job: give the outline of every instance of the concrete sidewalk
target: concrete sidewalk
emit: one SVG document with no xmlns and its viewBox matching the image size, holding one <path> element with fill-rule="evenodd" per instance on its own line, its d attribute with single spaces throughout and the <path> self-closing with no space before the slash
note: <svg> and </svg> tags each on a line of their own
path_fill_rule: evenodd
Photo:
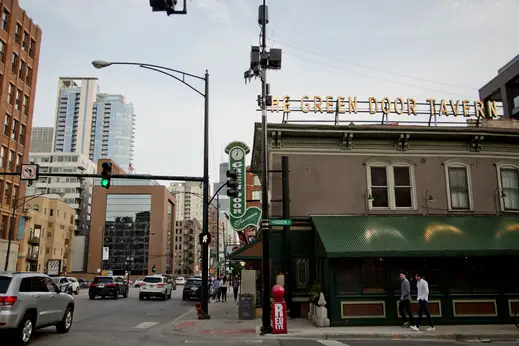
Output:
<svg viewBox="0 0 519 346">
<path fill-rule="evenodd" d="M 408 328 L 403 328 L 399 326 L 345 327 L 330 327 L 320 328 L 315 326 L 306 319 L 291 319 L 287 320 L 288 334 L 282 335 L 260 335 L 261 319 L 251 320 L 239 320 L 237 301 L 229 300 L 224 303 L 209 303 L 209 313 L 212 319 L 206 320 L 198 320 L 193 301 L 193 311 L 186 314 L 172 323 L 173 332 L 200 337 L 207 336 L 213 336 L 269 339 L 273 338 L 314 339 L 339 339 L 344 340 L 367 339 L 386 339 L 401 340 L 405 339 L 422 340 L 483 341 L 512 341 L 519 340 L 519 329 L 512 324 L 508 325 L 438 325 L 435 332 L 427 332 L 425 325 L 421 327 L 421 332 L 416 332 Z"/>
</svg>

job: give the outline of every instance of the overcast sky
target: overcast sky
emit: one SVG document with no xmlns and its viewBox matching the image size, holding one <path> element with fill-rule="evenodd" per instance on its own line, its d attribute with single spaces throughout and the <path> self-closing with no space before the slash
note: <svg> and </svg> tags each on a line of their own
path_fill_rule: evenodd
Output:
<svg viewBox="0 0 519 346">
<path fill-rule="evenodd" d="M 20 0 L 21 5 L 42 29 L 43 33 L 34 120 L 35 126 L 54 126 L 57 81 L 59 76 L 98 76 L 101 92 L 124 94 L 135 106 L 137 117 L 134 167 L 137 173 L 202 176 L 203 162 L 203 98 L 179 83 L 159 74 L 134 67 L 116 66 L 97 71 L 90 64 L 91 60 L 132 61 L 162 65 L 200 75 L 208 68 L 211 75 L 210 110 L 211 121 L 210 166 L 211 181 L 217 180 L 218 165 L 224 158 L 223 149 L 230 141 L 239 140 L 252 145 L 253 123 L 261 120 L 254 101 L 261 88 L 259 80 L 245 85 L 242 74 L 249 66 L 250 46 L 258 43 L 257 11 L 261 0 L 188 0 L 188 14 L 167 17 L 165 13 L 152 13 L 147 0 Z M 424 100 L 428 97 L 477 100 L 477 90 L 497 74 L 497 70 L 519 53 L 518 0 L 438 0 L 434 1 L 388 0 L 270 0 L 270 23 L 268 27 L 269 46 L 284 49 L 282 70 L 270 73 L 271 93 L 275 95 L 333 95 L 367 97 L 413 97 Z M 273 115 L 270 119 L 279 123 L 280 115 Z"/>
</svg>

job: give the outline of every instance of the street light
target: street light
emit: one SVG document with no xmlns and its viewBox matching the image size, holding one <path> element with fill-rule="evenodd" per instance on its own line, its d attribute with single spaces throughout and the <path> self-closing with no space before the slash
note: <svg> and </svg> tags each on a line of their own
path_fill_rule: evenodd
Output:
<svg viewBox="0 0 519 346">
<path fill-rule="evenodd" d="M 99 69 L 114 65 L 128 65 L 137 66 L 146 69 L 152 70 L 168 76 L 178 81 L 191 89 L 203 97 L 205 101 L 204 108 L 204 143 L 203 166 L 203 220 L 202 233 L 206 235 L 209 233 L 208 217 L 209 211 L 208 205 L 209 199 L 209 74 L 207 69 L 203 77 L 187 73 L 182 71 L 169 68 L 163 66 L 143 63 L 129 62 L 114 62 L 108 61 L 96 60 L 91 63 L 95 68 Z M 203 258 L 202 273 L 202 284 L 201 301 L 202 313 L 197 317 L 200 319 L 209 319 L 208 308 L 208 256 L 207 252 L 208 248 L 208 244 L 203 244 L 202 253 Z M 204 91 L 202 92 L 185 81 L 186 77 L 190 77 L 195 79 L 204 81 Z M 171 73 L 181 74 L 180 78 Z"/>
<path fill-rule="evenodd" d="M 8 271 L 10 252 L 13 234 L 14 222 L 16 211 L 20 206 L 31 200 L 44 195 L 57 195 L 63 198 L 64 194 L 62 193 L 41 193 L 39 194 L 24 196 L 16 199 L 11 202 L 13 203 L 12 214 L 9 222 L 8 237 L 7 250 L 4 271 Z M 22 201 L 22 203 L 18 204 L 17 201 Z"/>
</svg>

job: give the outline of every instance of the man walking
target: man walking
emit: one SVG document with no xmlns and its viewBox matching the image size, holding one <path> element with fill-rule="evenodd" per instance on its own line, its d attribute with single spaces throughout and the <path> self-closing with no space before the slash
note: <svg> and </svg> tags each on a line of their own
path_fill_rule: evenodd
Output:
<svg viewBox="0 0 519 346">
<path fill-rule="evenodd" d="M 428 310 L 427 306 L 429 290 L 428 281 L 424 280 L 421 274 L 417 273 L 415 277 L 417 281 L 417 298 L 419 305 L 419 309 L 417 321 L 416 325 L 409 327 L 416 331 L 419 331 L 420 324 L 423 314 L 425 314 L 428 320 L 429 326 L 426 331 L 435 331 L 435 328 L 433 324 L 432 319 Z"/>
<path fill-rule="evenodd" d="M 240 285 L 240 281 L 238 276 L 235 276 L 233 282 L 233 288 L 234 300 L 236 301 L 238 298 L 239 289 Z"/>
<path fill-rule="evenodd" d="M 214 301 L 216 301 L 220 302 L 221 290 L 220 292 L 221 281 L 219 277 L 218 276 L 214 282 L 213 286 L 214 290 L 214 294 L 213 297 Z"/>
<path fill-rule="evenodd" d="M 409 325 L 414 325 L 414 318 L 411 309 L 411 296 L 410 283 L 406 277 L 405 273 L 401 272 L 400 274 L 401 286 L 401 293 L 399 305 L 399 312 L 401 317 L 403 321 L 403 327 L 405 328 L 411 326 Z M 409 315 L 409 319 L 407 318 L 406 313 Z"/>
</svg>

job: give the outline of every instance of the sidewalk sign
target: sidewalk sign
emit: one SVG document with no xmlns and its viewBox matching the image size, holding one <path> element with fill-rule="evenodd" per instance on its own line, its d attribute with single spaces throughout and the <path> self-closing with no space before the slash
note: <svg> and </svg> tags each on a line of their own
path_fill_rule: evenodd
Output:
<svg viewBox="0 0 519 346">
<path fill-rule="evenodd" d="M 287 319 L 286 304 L 283 299 L 285 292 L 284 287 L 280 285 L 275 285 L 272 289 L 272 294 L 274 298 L 274 302 L 272 304 L 272 312 L 273 330 L 273 334 L 287 334 Z"/>
</svg>

